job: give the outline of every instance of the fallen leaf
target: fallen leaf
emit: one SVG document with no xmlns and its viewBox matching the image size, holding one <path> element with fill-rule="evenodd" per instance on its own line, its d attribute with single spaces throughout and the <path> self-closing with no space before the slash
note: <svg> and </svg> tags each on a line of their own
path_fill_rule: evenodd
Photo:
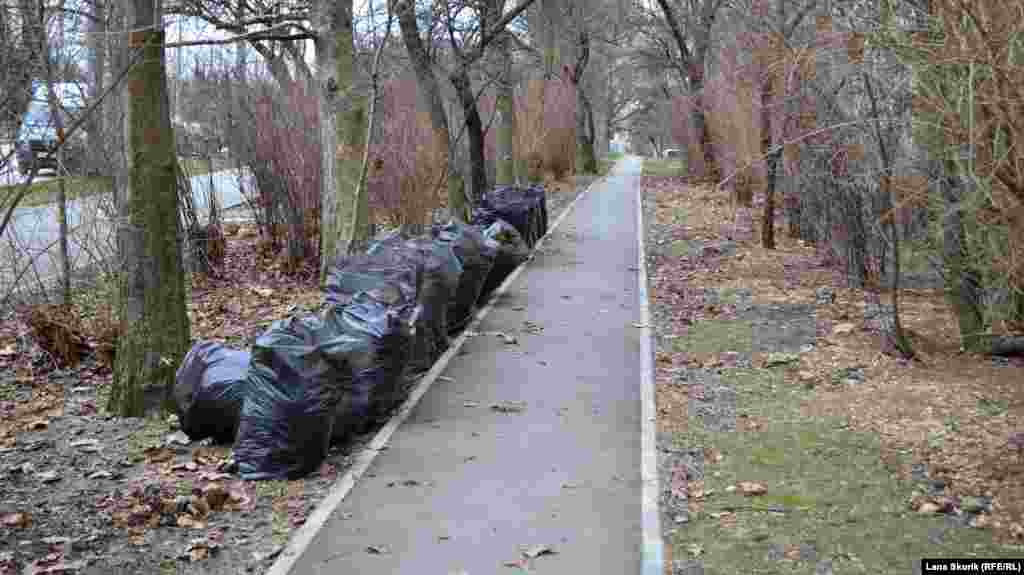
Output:
<svg viewBox="0 0 1024 575">
<path fill-rule="evenodd" d="M 13 512 L 0 516 L 0 523 L 9 528 L 26 528 L 30 526 L 32 522 L 32 519 L 30 514 L 23 512 Z"/>
<path fill-rule="evenodd" d="M 521 552 L 524 557 L 532 559 L 544 555 L 553 555 L 557 553 L 550 545 L 544 544 L 536 544 L 534 545 L 524 546 Z"/>
<path fill-rule="evenodd" d="M 491 404 L 490 407 L 492 410 L 504 413 L 520 413 L 524 411 L 526 407 L 525 402 L 504 401 L 497 403 Z"/>
<path fill-rule="evenodd" d="M 53 470 L 42 472 L 36 474 L 36 478 L 44 483 L 51 483 L 61 480 L 57 472 Z"/>
<path fill-rule="evenodd" d="M 834 326 L 831 332 L 836 335 L 846 335 L 852 333 L 856 328 L 855 324 L 851 323 L 841 323 Z"/>
<path fill-rule="evenodd" d="M 165 437 L 164 444 L 168 446 L 172 446 L 176 445 L 187 446 L 191 444 L 191 440 L 187 434 L 182 431 L 177 431 Z"/>
<path fill-rule="evenodd" d="M 172 460 L 175 456 L 174 452 L 168 449 L 159 447 L 151 447 L 144 450 L 143 453 L 146 463 L 151 464 L 156 464 L 166 462 Z"/>
<path fill-rule="evenodd" d="M 917 511 L 918 513 L 925 514 L 935 513 L 940 511 L 941 507 L 937 504 L 933 502 L 929 501 L 921 504 Z"/>
<path fill-rule="evenodd" d="M 84 452 L 96 452 L 100 450 L 99 440 L 95 439 L 84 439 L 70 442 L 70 447 L 76 448 Z"/>
<path fill-rule="evenodd" d="M 765 494 L 767 491 L 767 487 L 760 483 L 749 481 L 742 481 L 737 484 L 737 486 L 742 493 L 747 496 L 757 496 Z"/>
<path fill-rule="evenodd" d="M 203 488 L 202 494 L 211 510 L 219 510 L 229 501 L 230 495 L 223 485 L 216 483 L 212 483 Z"/>
<path fill-rule="evenodd" d="M 208 558 L 219 550 L 219 544 L 203 539 L 196 539 L 191 542 L 186 550 L 179 558 L 190 560 L 188 561 L 195 562 L 204 560 Z"/>
<path fill-rule="evenodd" d="M 799 362 L 799 356 L 795 354 L 780 352 L 770 352 L 764 362 L 764 367 L 772 367 L 790 364 Z"/>
<path fill-rule="evenodd" d="M 204 529 L 207 527 L 207 523 L 188 514 L 182 514 L 177 517 L 176 522 L 177 526 L 183 528 Z"/>
</svg>

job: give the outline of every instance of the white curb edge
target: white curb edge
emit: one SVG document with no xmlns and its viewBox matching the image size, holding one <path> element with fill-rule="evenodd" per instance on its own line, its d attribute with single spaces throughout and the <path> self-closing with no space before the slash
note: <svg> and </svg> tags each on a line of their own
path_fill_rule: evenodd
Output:
<svg viewBox="0 0 1024 575">
<path fill-rule="evenodd" d="M 492 294 L 488 304 L 477 312 L 473 320 L 451 344 L 445 352 L 419 381 L 399 409 L 377 433 L 366 447 L 356 455 L 352 465 L 331 487 L 327 495 L 316 507 L 308 519 L 294 534 L 265 575 L 289 575 L 295 564 L 312 542 L 335 510 L 339 506 L 371 464 L 379 452 L 383 450 L 396 430 L 407 419 L 422 397 L 459 351 L 471 332 L 477 331 L 478 325 L 489 313 L 500 298 L 532 259 L 529 259 L 511 272 Z M 603 177 L 595 180 L 568 205 L 535 245 L 534 250 L 541 246 L 573 210 L 577 202 L 587 194 L 594 185 L 602 181 Z"/>
<path fill-rule="evenodd" d="M 638 295 L 640 311 L 641 339 L 641 415 L 642 419 L 641 430 L 642 435 L 641 460 L 642 498 L 641 520 L 642 528 L 642 575 L 661 575 L 665 572 L 659 507 L 660 493 L 657 459 L 657 419 L 651 322 L 648 296 L 648 282 L 646 264 L 643 217 L 642 178 L 636 185 L 637 226 L 638 242 Z"/>
</svg>

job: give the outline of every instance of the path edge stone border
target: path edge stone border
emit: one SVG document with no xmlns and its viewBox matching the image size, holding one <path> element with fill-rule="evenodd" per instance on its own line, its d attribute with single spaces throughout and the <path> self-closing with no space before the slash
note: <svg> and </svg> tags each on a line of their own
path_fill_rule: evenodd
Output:
<svg viewBox="0 0 1024 575">
<path fill-rule="evenodd" d="M 665 571 L 659 509 L 660 491 L 657 452 L 657 419 L 652 334 L 646 261 L 645 230 L 643 223 L 643 186 L 642 174 L 636 185 L 637 232 L 638 252 L 638 295 L 640 312 L 641 346 L 641 478 L 642 482 L 641 509 L 642 544 L 641 556 L 642 566 L 641 575 L 662 575 Z"/>
<path fill-rule="evenodd" d="M 367 446 L 356 455 L 350 468 L 333 484 L 324 498 L 316 507 L 305 522 L 289 539 L 287 544 L 264 575 L 290 575 L 295 564 L 310 545 L 333 513 L 353 488 L 372 463 L 378 453 L 384 450 L 393 434 L 408 417 L 431 386 L 461 349 L 470 334 L 478 330 L 478 326 L 491 311 L 495 304 L 533 259 L 532 254 L 529 259 L 514 269 L 493 292 L 488 303 L 476 313 L 473 319 L 415 386 L 404 403 L 376 434 Z M 607 175 L 593 181 L 567 205 L 545 234 L 534 246 L 534 253 L 545 242 L 573 210 L 579 200 L 586 196 L 595 185 L 605 181 Z"/>
</svg>

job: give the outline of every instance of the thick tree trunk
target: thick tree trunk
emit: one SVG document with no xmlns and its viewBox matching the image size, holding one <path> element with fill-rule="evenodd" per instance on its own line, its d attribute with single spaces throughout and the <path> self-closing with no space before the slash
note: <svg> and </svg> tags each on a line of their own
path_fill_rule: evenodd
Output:
<svg viewBox="0 0 1024 575">
<path fill-rule="evenodd" d="M 502 60 L 501 64 L 502 68 L 501 72 L 502 80 L 499 85 L 496 105 L 497 117 L 495 185 L 508 185 L 515 184 L 518 180 L 516 172 L 517 160 L 514 146 L 516 130 L 514 108 L 514 83 L 512 75 L 512 64 L 507 41 L 499 43 L 499 52 Z"/>
<path fill-rule="evenodd" d="M 453 213 L 468 220 L 470 206 L 487 188 L 487 179 L 484 149 L 484 137 L 482 121 L 480 117 L 468 72 L 462 63 L 457 69 L 451 74 L 451 82 L 455 89 L 463 112 L 468 139 L 470 168 L 470 179 L 468 192 L 460 203 L 449 206 Z"/>
<path fill-rule="evenodd" d="M 576 102 L 575 110 L 576 130 L 576 173 L 593 174 L 597 172 L 597 163 L 595 153 L 595 133 L 592 105 L 586 92 L 585 77 L 590 60 L 590 36 L 581 17 L 575 22 L 578 28 L 577 32 L 576 55 L 575 62 L 570 75 L 570 79 L 575 90 Z"/>
<path fill-rule="evenodd" d="M 175 370 L 189 345 L 189 321 L 186 313 L 184 273 L 181 260 L 177 184 L 177 166 L 167 87 L 159 1 L 134 0 L 127 5 L 130 18 L 129 48 L 144 50 L 144 56 L 128 75 L 126 127 L 128 154 L 128 182 L 126 198 L 126 217 L 119 229 L 119 241 L 125 266 L 122 285 L 121 334 L 108 410 L 124 416 L 140 416 L 143 412 L 143 386 L 163 386 L 168 395 L 173 386 Z"/>
<path fill-rule="evenodd" d="M 592 105 L 582 86 L 577 85 L 576 95 L 577 99 L 576 112 L 576 156 L 577 172 L 588 174 L 596 174 L 598 170 L 595 148 L 595 125 Z"/>
<path fill-rule="evenodd" d="M 985 323 L 982 311 L 982 290 L 979 274 L 971 264 L 967 251 L 964 226 L 961 212 L 964 181 L 959 176 L 948 176 L 942 183 L 942 191 L 946 206 L 943 221 L 943 256 L 946 273 L 946 297 L 957 318 L 962 346 L 970 351 L 985 351 Z"/>
<path fill-rule="evenodd" d="M 355 203 L 363 149 L 365 145 L 365 98 L 354 93 L 355 73 L 355 61 L 352 13 L 352 0 L 335 1 L 321 0 L 317 8 L 316 41 L 319 82 L 318 99 L 319 103 L 322 174 L 320 227 L 321 235 L 321 255 L 320 270 L 322 279 L 338 255 L 350 253 L 366 241 L 368 234 L 368 205 L 364 195 L 358 205 Z M 339 109 L 343 103 L 347 111 L 342 113 Z"/>
</svg>

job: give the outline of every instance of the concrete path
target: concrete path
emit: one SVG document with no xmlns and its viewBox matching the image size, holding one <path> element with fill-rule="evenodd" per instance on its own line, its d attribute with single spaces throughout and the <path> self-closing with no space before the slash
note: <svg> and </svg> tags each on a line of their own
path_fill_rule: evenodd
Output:
<svg viewBox="0 0 1024 575">
<path fill-rule="evenodd" d="M 378 456 L 291 569 L 292 574 L 485 574 L 523 572 L 503 565 L 522 558 L 521 545 L 550 544 L 558 553 L 530 560 L 531 574 L 639 574 L 641 566 L 641 333 L 638 296 L 636 187 L 639 183 L 640 159 L 621 160 L 612 175 L 589 190 L 478 327 L 480 335 L 470 338 Z M 523 408 L 511 414 L 492 409 L 493 403 Z M 503 332 L 519 339 L 514 345 L 488 332 Z"/>
</svg>

